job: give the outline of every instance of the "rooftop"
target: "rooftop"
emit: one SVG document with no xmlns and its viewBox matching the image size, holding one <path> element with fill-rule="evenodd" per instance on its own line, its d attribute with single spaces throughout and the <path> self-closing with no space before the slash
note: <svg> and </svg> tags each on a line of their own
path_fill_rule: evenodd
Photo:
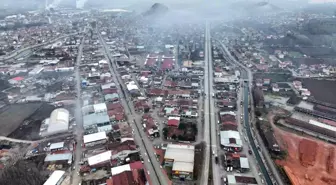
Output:
<svg viewBox="0 0 336 185">
<path fill-rule="evenodd" d="M 54 185 L 58 184 L 60 180 L 65 173 L 65 171 L 57 170 L 56 171 L 55 170 L 43 185 Z"/>
<path fill-rule="evenodd" d="M 90 134 L 88 135 L 84 135 L 83 137 L 84 143 L 88 143 L 101 140 L 106 139 L 107 137 L 105 132 L 99 132 L 97 133 Z"/>
<path fill-rule="evenodd" d="M 90 166 L 98 164 L 111 160 L 112 155 L 111 151 L 107 151 L 100 154 L 96 155 L 95 155 L 91 157 L 88 158 L 88 163 Z"/>
<path fill-rule="evenodd" d="M 174 160 L 173 169 L 177 171 L 178 171 L 193 172 L 194 160 L 195 152 L 194 154 L 195 147 L 191 145 L 184 145 L 172 144 L 168 144 L 164 158 L 167 160 L 167 159 L 171 159 Z M 176 163 L 176 167 L 175 165 Z"/>
</svg>

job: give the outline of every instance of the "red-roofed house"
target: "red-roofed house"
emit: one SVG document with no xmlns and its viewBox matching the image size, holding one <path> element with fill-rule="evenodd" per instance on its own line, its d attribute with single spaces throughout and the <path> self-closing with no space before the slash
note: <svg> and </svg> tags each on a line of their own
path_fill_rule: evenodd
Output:
<svg viewBox="0 0 336 185">
<path fill-rule="evenodd" d="M 160 136 L 158 127 L 156 125 L 154 120 L 150 114 L 144 114 L 142 118 L 143 118 L 142 120 L 143 126 L 146 131 L 147 134 L 152 137 L 158 137 Z"/>
<path fill-rule="evenodd" d="M 157 59 L 153 58 L 147 58 L 144 64 L 146 65 L 144 66 L 153 67 L 154 67 L 157 61 Z"/>
<path fill-rule="evenodd" d="M 21 81 L 25 79 L 22 77 L 16 77 L 14 78 L 13 78 L 7 81 L 11 84 L 17 84 L 21 82 Z"/>
<path fill-rule="evenodd" d="M 169 117 L 167 123 L 168 126 L 173 127 L 178 127 L 180 123 L 180 117 Z"/>
<path fill-rule="evenodd" d="M 169 58 L 164 58 L 166 59 L 163 59 L 161 67 L 161 70 L 169 70 L 173 69 L 174 64 L 174 60 Z"/>
<path fill-rule="evenodd" d="M 112 110 L 117 109 L 120 110 L 118 109 L 123 109 L 123 107 L 121 103 L 106 103 L 107 110 Z"/>
</svg>

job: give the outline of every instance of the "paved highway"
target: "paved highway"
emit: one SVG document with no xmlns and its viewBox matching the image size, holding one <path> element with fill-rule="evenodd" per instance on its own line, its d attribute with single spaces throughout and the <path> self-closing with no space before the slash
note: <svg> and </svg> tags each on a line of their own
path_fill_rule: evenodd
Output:
<svg viewBox="0 0 336 185">
<path fill-rule="evenodd" d="M 211 53 L 209 53 L 210 36 L 208 32 L 209 32 L 208 23 L 206 23 L 205 36 L 205 47 L 204 62 L 205 66 L 204 79 L 204 91 L 206 95 L 204 99 L 204 140 L 206 144 L 205 152 L 204 157 L 203 164 L 204 162 L 203 168 L 203 172 L 201 176 L 200 185 L 207 185 L 208 183 L 209 172 L 210 154 L 210 116 L 211 112 L 210 107 L 210 102 L 209 100 L 211 95 L 210 94 L 209 79 L 213 74 L 209 72 L 209 66 L 211 66 L 211 64 L 209 60 L 209 55 L 211 55 Z"/>
<path fill-rule="evenodd" d="M 254 139 L 253 134 L 251 130 L 251 126 L 249 122 L 249 114 L 245 114 L 248 112 L 249 100 L 250 97 L 251 101 L 251 123 L 253 123 L 254 123 L 255 119 L 253 101 L 252 96 L 248 96 L 252 94 L 252 84 L 253 78 L 252 71 L 248 68 L 237 61 L 231 54 L 228 49 L 223 43 L 219 42 L 221 44 L 223 52 L 227 55 L 230 60 L 231 61 L 235 63 L 239 66 L 244 70 L 242 75 L 247 76 L 248 80 L 248 82 L 244 84 L 244 119 L 248 137 L 257 161 L 261 170 L 262 173 L 265 178 L 267 184 L 271 185 L 272 184 L 277 184 L 284 185 L 284 184 L 272 160 L 269 155 L 268 151 L 265 146 L 259 135 L 260 134 L 256 134 L 256 138 L 257 140 Z M 255 142 L 257 142 L 258 143 L 262 153 L 268 165 L 268 166 L 265 165 L 261 155 L 257 149 Z M 273 175 L 275 176 L 276 181 L 271 178 L 266 169 L 268 167 L 270 167 Z"/>
<path fill-rule="evenodd" d="M 74 133 L 76 136 L 76 140 L 77 144 L 75 149 L 74 164 L 75 169 L 73 170 L 72 177 L 72 183 L 73 185 L 77 185 L 81 182 L 81 178 L 78 173 L 79 171 L 79 163 L 82 157 L 83 148 L 82 147 L 84 130 L 83 125 L 82 109 L 81 96 L 81 79 L 79 67 L 80 65 L 83 52 L 83 48 L 84 44 L 85 36 L 84 36 L 79 46 L 78 50 L 78 54 L 76 60 L 75 74 L 76 82 L 76 97 L 77 95 L 76 102 L 75 118 L 77 127 L 78 128 L 74 129 Z"/>
<path fill-rule="evenodd" d="M 13 52 L 4 56 L 2 56 L 1 55 L 0 60 L 8 60 L 15 57 L 17 58 L 21 58 L 18 56 L 22 55 L 23 57 L 27 55 L 28 55 L 29 52 L 31 52 L 31 50 L 36 48 L 39 47 L 48 45 L 58 41 L 59 40 L 66 38 L 73 35 L 76 35 L 82 32 L 80 32 L 76 33 L 70 34 L 53 39 L 47 42 L 30 46 L 23 48 L 19 50 Z"/>
<path fill-rule="evenodd" d="M 135 113 L 133 105 L 129 102 L 132 100 L 128 97 L 127 92 L 125 85 L 122 80 L 118 74 L 116 65 L 112 56 L 109 51 L 109 49 L 101 35 L 99 35 L 100 42 L 104 48 L 106 58 L 109 60 L 108 64 L 115 83 L 119 90 L 119 94 L 122 98 L 122 103 L 124 107 L 125 111 L 128 116 L 128 121 L 134 132 L 134 136 L 135 142 L 139 145 L 139 149 L 141 154 L 144 159 L 144 165 L 147 170 L 147 172 L 153 185 L 168 185 L 168 181 L 167 176 L 163 172 L 163 170 L 160 165 L 156 158 L 155 152 L 151 142 L 147 136 L 142 130 L 141 123 L 137 119 L 133 119 L 137 116 L 133 116 Z"/>
<path fill-rule="evenodd" d="M 208 59 L 208 78 L 205 78 L 205 81 L 208 81 L 209 85 L 208 86 L 208 92 L 209 98 L 208 96 L 209 105 L 210 129 L 211 148 L 212 164 L 212 170 L 213 184 L 215 185 L 219 185 L 220 183 L 219 169 L 219 165 L 215 163 L 215 157 L 218 156 L 218 151 L 220 148 L 220 143 L 218 143 L 217 138 L 218 140 L 217 129 L 216 116 L 217 114 L 214 96 L 215 92 L 213 86 L 213 70 L 212 49 L 212 45 L 210 29 L 210 25 L 208 22 L 206 25 L 206 35 L 207 39 L 206 40 L 207 44 L 205 49 L 208 50 Z"/>
</svg>

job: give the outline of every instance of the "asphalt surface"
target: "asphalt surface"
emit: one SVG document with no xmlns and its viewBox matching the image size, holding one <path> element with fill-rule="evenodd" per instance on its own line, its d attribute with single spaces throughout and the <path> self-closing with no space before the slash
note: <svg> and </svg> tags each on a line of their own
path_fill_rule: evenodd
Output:
<svg viewBox="0 0 336 185">
<path fill-rule="evenodd" d="M 78 33 L 72 33 L 74 34 L 70 34 L 59 37 L 51 40 L 47 42 L 30 46 L 23 48 L 19 50 L 13 52 L 7 55 L 3 56 L 0 57 L 0 60 L 8 60 L 15 57 L 15 58 L 19 58 L 24 57 L 28 55 L 32 52 L 32 49 L 43 46 L 54 43 L 55 42 L 62 39 L 66 38 L 70 36 L 80 34 Z"/>
<path fill-rule="evenodd" d="M 209 85 L 208 89 L 209 93 L 209 105 L 210 127 L 211 151 L 212 173 L 213 184 L 215 185 L 219 185 L 220 183 L 220 176 L 218 172 L 220 171 L 219 166 L 220 165 L 216 164 L 215 157 L 218 156 L 218 150 L 220 150 L 220 144 L 217 139 L 218 139 L 217 130 L 217 125 L 216 121 L 217 111 L 215 103 L 215 99 L 213 95 L 215 94 L 215 91 L 213 87 L 214 86 L 213 81 L 213 68 L 212 49 L 212 45 L 210 29 L 210 23 L 206 24 L 206 34 L 208 39 L 206 39 L 207 44 L 206 46 L 206 50 L 208 50 L 208 60 L 209 64 L 208 68 L 209 74 L 208 81 Z"/>
<path fill-rule="evenodd" d="M 133 119 L 136 117 L 133 105 L 131 105 L 131 100 L 128 96 L 127 90 L 125 85 L 122 80 L 118 74 L 116 65 L 112 56 L 109 51 L 109 49 L 101 35 L 99 34 L 100 43 L 103 45 L 106 57 L 109 61 L 108 64 L 115 83 L 118 88 L 120 97 L 121 97 L 121 101 L 124 107 L 125 112 L 128 116 L 128 121 L 134 132 L 134 137 L 135 142 L 139 145 L 139 150 L 144 160 L 144 165 L 147 171 L 147 173 L 150 177 L 151 183 L 154 185 L 168 185 L 167 176 L 163 172 L 163 170 L 157 160 L 154 149 L 152 143 L 147 136 L 142 130 L 141 123 L 137 119 Z"/>
<path fill-rule="evenodd" d="M 74 162 L 73 166 L 76 168 L 72 171 L 72 176 L 71 180 L 73 185 L 77 185 L 82 182 L 81 181 L 81 177 L 79 175 L 79 168 L 80 164 L 79 163 L 82 157 L 83 148 L 82 147 L 84 130 L 83 125 L 83 120 L 81 108 L 82 107 L 81 98 L 81 78 L 79 68 L 81 61 L 82 56 L 85 36 L 84 36 L 79 46 L 78 53 L 76 60 L 76 63 L 77 67 L 75 67 L 76 88 L 76 97 L 77 95 L 76 102 L 75 118 L 77 127 L 78 128 L 74 129 L 74 133 L 76 136 L 76 140 L 77 144 L 75 149 Z"/>
<path fill-rule="evenodd" d="M 209 80 L 207 79 L 211 78 L 212 74 L 209 70 L 209 66 L 212 65 L 209 60 L 209 55 L 211 55 L 211 53 L 209 53 L 209 47 L 210 41 L 208 23 L 206 23 L 205 38 L 205 56 L 204 54 L 205 61 L 204 84 L 204 88 L 206 95 L 204 101 L 204 140 L 206 144 L 205 153 L 203 163 L 204 163 L 203 168 L 203 172 L 201 176 L 200 184 L 203 185 L 207 185 L 208 183 L 209 172 L 210 152 L 210 112 L 211 114 L 210 106 L 210 102 L 209 100 L 211 95 L 210 94 Z"/>
<path fill-rule="evenodd" d="M 254 153 L 262 174 L 263 174 L 264 177 L 267 185 L 277 184 L 284 185 L 284 184 L 276 168 L 275 167 L 273 162 L 268 153 L 268 151 L 262 141 L 259 135 L 257 133 L 256 136 L 257 140 L 254 139 L 253 134 L 251 129 L 251 125 L 249 121 L 249 114 L 244 114 L 244 120 L 248 138 L 250 142 L 250 144 Z M 249 100 L 249 96 L 250 94 L 251 95 L 253 76 L 251 70 L 244 66 L 235 59 L 228 50 L 226 46 L 223 43 L 219 42 L 221 44 L 223 51 L 227 54 L 231 61 L 235 63 L 240 66 L 244 70 L 242 75 L 248 78 L 248 82 L 244 84 L 244 112 L 248 112 Z M 271 170 L 276 179 L 276 182 L 272 179 L 270 175 L 267 171 L 267 167 L 262 159 L 262 157 L 258 150 L 256 145 L 255 142 L 258 142 L 261 151 L 264 155 L 265 159 Z M 253 103 L 251 106 L 251 115 L 252 119 L 251 122 L 252 124 L 255 120 Z M 250 96 L 251 102 L 253 102 L 251 96 Z"/>
</svg>

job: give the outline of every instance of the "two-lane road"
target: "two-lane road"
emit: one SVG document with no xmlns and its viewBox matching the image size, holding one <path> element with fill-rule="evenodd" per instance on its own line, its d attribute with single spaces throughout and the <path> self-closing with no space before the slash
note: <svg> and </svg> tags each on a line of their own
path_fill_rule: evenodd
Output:
<svg viewBox="0 0 336 185">
<path fill-rule="evenodd" d="M 222 42 L 218 41 L 221 46 L 223 53 L 227 56 L 229 60 L 242 68 L 242 78 L 243 76 L 247 77 L 247 81 L 244 85 L 244 111 L 245 113 L 243 118 L 245 123 L 248 139 L 252 149 L 254 153 L 258 164 L 267 184 L 270 185 L 274 184 L 285 185 L 277 170 L 273 162 L 268 153 L 268 151 L 265 146 L 259 135 L 256 136 L 259 146 L 267 164 L 267 167 L 269 167 L 276 180 L 276 182 L 270 176 L 266 169 L 266 165 L 262 159 L 262 157 L 257 148 L 255 142 L 252 132 L 251 125 L 253 128 L 253 124 L 255 120 L 253 103 L 252 94 L 252 84 L 253 78 L 252 71 L 248 68 L 239 62 L 233 57 L 228 49 Z M 248 108 L 251 101 L 251 115 L 252 120 L 249 120 Z"/>
<path fill-rule="evenodd" d="M 153 146 L 151 142 L 147 136 L 142 130 L 141 124 L 139 120 L 135 119 L 135 113 L 133 105 L 129 102 L 131 101 L 127 94 L 125 85 L 122 80 L 118 74 L 116 65 L 113 57 L 112 56 L 106 43 L 99 33 L 99 38 L 102 45 L 104 49 L 106 58 L 110 61 L 108 63 L 113 79 L 117 86 L 122 99 L 122 103 L 124 107 L 124 109 L 128 116 L 128 121 L 134 132 L 134 136 L 135 141 L 139 146 L 139 151 L 144 159 L 144 165 L 147 171 L 146 173 L 150 176 L 150 178 L 152 185 L 168 185 L 168 181 L 167 177 L 163 172 L 163 170 L 156 158 L 155 152 Z"/>
</svg>

